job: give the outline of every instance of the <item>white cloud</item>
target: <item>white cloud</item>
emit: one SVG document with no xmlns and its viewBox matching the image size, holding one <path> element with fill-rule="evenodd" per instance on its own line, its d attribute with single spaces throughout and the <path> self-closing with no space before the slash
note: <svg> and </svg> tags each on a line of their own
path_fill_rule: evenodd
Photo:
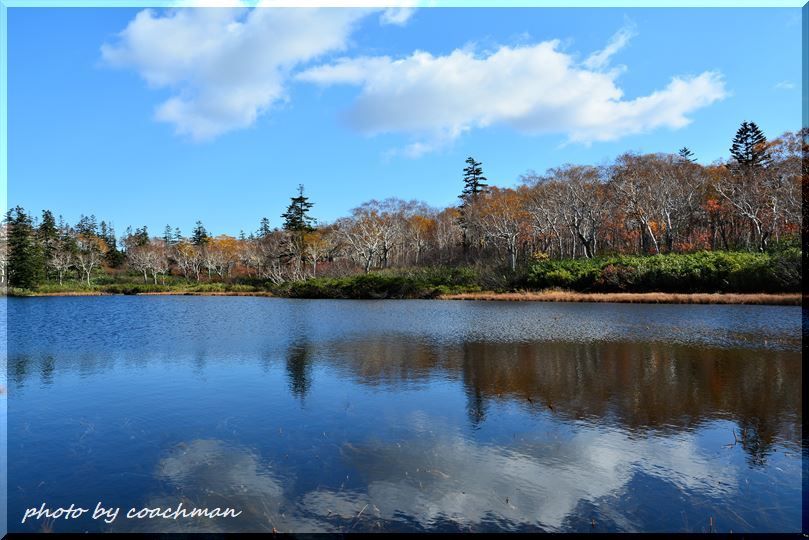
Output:
<svg viewBox="0 0 809 540">
<path fill-rule="evenodd" d="M 554 40 L 523 46 L 503 46 L 491 53 L 477 54 L 472 50 L 457 49 L 445 56 L 434 56 L 428 52 L 417 51 L 403 58 L 395 59 L 387 56 L 343 58 L 333 63 L 307 69 L 298 75 L 298 79 L 322 85 L 347 84 L 361 87 L 360 94 L 347 114 L 348 123 L 360 132 L 371 134 L 400 132 L 419 135 L 421 140 L 413 147 L 419 155 L 436 140 L 443 141 L 471 129 L 503 123 L 525 133 L 563 133 L 573 142 L 606 141 L 663 127 L 677 129 L 691 122 L 688 115 L 726 96 L 724 82 L 720 73 L 707 71 L 695 76 L 674 77 L 663 89 L 632 99 L 625 99 L 623 90 L 615 84 L 621 70 L 602 71 L 610 57 L 627 43 L 632 34 L 632 30 L 624 29 L 614 36 L 607 47 L 578 64 L 570 54 L 558 50 L 560 41 Z"/>
<path fill-rule="evenodd" d="M 775 89 L 782 90 L 791 90 L 795 88 L 795 84 L 790 81 L 786 80 L 778 82 L 774 87 Z"/>
<path fill-rule="evenodd" d="M 360 87 L 359 96 L 346 114 L 350 126 L 365 134 L 402 133 L 410 137 L 410 145 L 392 152 L 414 158 L 448 145 L 468 130 L 502 124 L 524 133 L 563 133 L 572 142 L 606 141 L 663 127 L 677 129 L 689 123 L 691 113 L 726 96 L 722 75 L 709 71 L 695 76 L 675 77 L 665 87 L 647 95 L 628 100 L 616 82 L 622 70 L 608 67 L 611 59 L 636 34 L 631 24 L 618 31 L 604 48 L 579 61 L 561 48 L 558 40 L 515 46 L 503 46 L 483 53 L 468 46 L 439 57 L 420 50 L 403 57 L 348 57 L 320 65 L 326 55 L 345 52 L 359 20 L 372 13 L 378 14 L 380 24 L 405 24 L 414 12 L 406 3 L 398 8 L 377 9 L 252 9 L 246 8 L 142 10 L 114 40 L 101 47 L 102 58 L 108 66 L 135 69 L 152 88 L 168 89 L 172 94 L 156 107 L 155 119 L 173 125 L 177 133 L 200 141 L 253 125 L 258 117 L 289 99 L 288 84 L 292 78 L 322 85 L 347 84 Z"/>
<path fill-rule="evenodd" d="M 400 8 L 387 8 L 380 16 L 380 23 L 383 24 L 402 26 L 406 24 L 413 15 L 416 9 L 409 7 L 402 7 Z"/>
<path fill-rule="evenodd" d="M 150 9 L 141 11 L 118 36 L 117 43 L 102 45 L 102 59 L 110 66 L 136 69 L 151 87 L 172 89 L 175 94 L 157 108 L 156 119 L 174 124 L 176 132 L 198 140 L 210 139 L 224 132 L 251 126 L 260 114 L 287 98 L 285 82 L 295 67 L 328 53 L 345 50 L 356 22 L 371 11 L 350 9 L 178 9 L 159 14 Z"/>
<path fill-rule="evenodd" d="M 367 481 L 366 492 L 335 493 L 324 490 L 310 493 L 302 499 L 303 507 L 312 515 L 328 515 L 340 507 L 348 516 L 350 509 L 362 508 L 365 503 L 373 504 L 378 517 L 388 521 L 403 516 L 427 529 L 447 520 L 463 526 L 472 526 L 491 520 L 504 526 L 531 525 L 554 531 L 564 530 L 565 521 L 585 501 L 598 504 L 600 511 L 607 512 L 618 502 L 632 480 L 639 474 L 657 478 L 671 484 L 681 492 L 728 498 L 738 493 L 738 470 L 734 467 L 717 467 L 716 461 L 702 451 L 695 436 L 688 434 L 667 439 L 651 436 L 639 439 L 622 430 L 582 430 L 569 437 L 554 438 L 553 442 L 517 445 L 507 448 L 473 442 L 448 429 L 434 437 L 425 430 L 406 445 L 378 443 L 344 447 L 343 454 Z M 638 524 L 627 519 L 623 525 L 627 532 L 634 531 Z M 620 507 L 612 509 L 619 520 L 627 511 Z"/>
<path fill-rule="evenodd" d="M 593 69 L 598 69 L 607 65 L 611 57 L 621 50 L 629 43 L 630 39 L 636 35 L 634 25 L 626 25 L 613 35 L 605 48 L 592 54 L 584 61 L 583 65 L 588 68 Z"/>
</svg>

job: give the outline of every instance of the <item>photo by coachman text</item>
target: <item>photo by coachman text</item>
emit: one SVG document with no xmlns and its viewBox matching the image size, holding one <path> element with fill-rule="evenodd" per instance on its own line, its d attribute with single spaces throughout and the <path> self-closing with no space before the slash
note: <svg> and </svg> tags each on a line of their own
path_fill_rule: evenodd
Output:
<svg viewBox="0 0 809 540">
<path fill-rule="evenodd" d="M 152 508 L 130 508 L 125 515 L 127 519 L 161 518 L 168 519 L 205 517 L 205 518 L 228 517 L 238 517 L 243 512 L 228 508 L 222 509 L 218 507 L 212 509 L 200 508 L 184 509 L 181 501 L 176 508 L 171 507 L 163 508 L 158 507 Z M 66 508 L 49 509 L 44 502 L 38 509 L 34 507 L 27 509 L 22 519 L 22 523 L 29 519 L 76 519 L 89 512 L 88 508 L 77 507 L 73 504 Z M 93 514 L 93 520 L 103 516 L 105 522 L 110 523 L 115 520 L 121 508 L 105 509 L 98 503 Z"/>
</svg>

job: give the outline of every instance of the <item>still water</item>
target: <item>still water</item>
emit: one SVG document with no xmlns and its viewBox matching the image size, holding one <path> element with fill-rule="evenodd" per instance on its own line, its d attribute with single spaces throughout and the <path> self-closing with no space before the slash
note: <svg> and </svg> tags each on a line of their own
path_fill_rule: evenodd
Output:
<svg viewBox="0 0 809 540">
<path fill-rule="evenodd" d="M 514 303 L 443 301 L 332 301 L 234 297 L 86 297 L 7 300 L 8 480 L 9 531 L 537 531 L 801 531 L 801 307 Z M 178 507 L 233 508 L 238 518 L 124 519 L 128 509 Z M 77 506 L 91 510 L 78 520 L 21 520 L 27 508 Z M 110 524 L 89 517 L 99 501 L 106 508 L 121 507 L 121 515 Z"/>
</svg>

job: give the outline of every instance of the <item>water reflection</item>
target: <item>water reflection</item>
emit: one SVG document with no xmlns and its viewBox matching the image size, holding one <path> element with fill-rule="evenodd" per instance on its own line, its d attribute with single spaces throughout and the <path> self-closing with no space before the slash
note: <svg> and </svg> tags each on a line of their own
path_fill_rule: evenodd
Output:
<svg viewBox="0 0 809 540">
<path fill-rule="evenodd" d="M 163 493 L 151 496 L 143 506 L 149 508 L 176 508 L 179 502 L 190 511 L 194 508 L 233 508 L 242 513 L 237 517 L 219 520 L 202 517 L 172 520 L 168 519 L 147 519 L 139 521 L 118 521 L 114 530 L 122 531 L 183 532 L 224 532 L 228 530 L 240 530 L 247 525 L 254 531 L 271 532 L 274 526 L 280 523 L 280 507 L 283 501 L 283 481 L 253 453 L 243 448 L 230 446 L 219 440 L 211 439 L 198 439 L 179 443 L 157 464 L 155 475 L 165 486 Z"/>
<path fill-rule="evenodd" d="M 217 440 L 195 440 L 177 445 L 157 466 L 156 477 L 167 482 L 167 491 L 148 500 L 146 507 L 175 507 L 179 501 L 186 508 L 234 508 L 242 513 L 236 520 L 145 520 L 120 530 L 222 532 L 226 531 L 305 532 L 397 530 L 565 530 L 571 517 L 581 512 L 585 503 L 592 505 L 585 517 L 602 523 L 600 527 L 634 532 L 643 526 L 622 517 L 621 499 L 639 476 L 673 488 L 695 500 L 737 500 L 745 491 L 739 484 L 739 467 L 731 463 L 718 467 L 713 457 L 706 455 L 693 434 L 670 439 L 655 437 L 640 441 L 620 430 L 585 430 L 576 434 L 548 433 L 510 448 L 474 442 L 449 429 L 431 438 L 416 423 L 412 426 L 419 436 L 405 443 L 343 444 L 340 451 L 345 466 L 360 473 L 365 489 L 323 488 L 297 493 L 294 478 L 286 478 L 252 451 Z M 743 531 L 744 517 L 728 518 L 725 524 Z M 698 516 L 699 502 L 686 508 Z"/>
<path fill-rule="evenodd" d="M 564 420 L 616 425 L 633 432 L 675 433 L 693 430 L 705 422 L 724 418 L 736 422 L 739 428 L 726 434 L 746 451 L 752 465 L 763 465 L 778 440 L 799 445 L 801 434 L 801 367 L 798 353 L 779 351 L 761 352 L 738 349 L 712 349 L 647 343 L 469 343 L 456 347 L 414 342 L 389 337 L 315 344 L 298 340 L 284 351 L 284 363 L 290 394 L 302 401 L 312 389 L 314 364 L 337 370 L 361 384 L 394 390 L 399 386 L 437 379 L 458 380 L 466 394 L 468 419 L 474 428 L 485 422 L 491 403 L 510 402 L 534 413 L 549 412 Z M 52 354 L 36 358 L 18 355 L 10 360 L 9 376 L 13 385 L 21 389 L 34 372 L 44 384 L 52 384 L 57 362 Z M 87 356 L 77 365 L 67 362 L 58 366 L 66 370 L 77 369 L 88 377 L 103 367 L 114 368 L 105 361 L 96 364 Z M 203 373 L 207 362 L 198 353 L 193 360 L 194 372 Z"/>
<path fill-rule="evenodd" d="M 367 497 L 378 507 L 383 518 L 391 520 L 401 513 L 427 530 L 439 521 L 454 523 L 461 529 L 494 521 L 513 529 L 521 525 L 531 525 L 547 530 L 559 530 L 567 517 L 585 500 L 594 501 L 620 492 L 636 474 L 646 474 L 674 484 L 684 492 L 697 492 L 714 497 L 730 496 L 737 491 L 736 471 L 731 467 L 715 470 L 690 437 L 669 441 L 652 438 L 639 443 L 620 431 L 594 432 L 588 430 L 572 436 L 554 434 L 511 448 L 474 443 L 457 435 L 442 436 L 425 440 L 420 438 L 407 444 L 381 444 L 350 448 L 346 455 L 352 463 L 368 480 Z"/>
<path fill-rule="evenodd" d="M 433 371 L 461 379 L 467 398 L 467 410 L 473 426 L 485 421 L 487 407 L 494 401 L 509 401 L 535 412 L 548 411 L 565 419 L 620 425 L 631 431 L 676 432 L 695 429 L 703 422 L 716 419 L 732 419 L 740 425 L 737 436 L 753 462 L 761 465 L 775 442 L 781 440 L 799 444 L 801 429 L 801 367 L 797 353 L 779 352 L 762 353 L 740 349 L 713 349 L 646 343 L 547 343 L 535 344 L 469 343 L 459 347 L 436 347 L 425 344 L 417 345 L 393 339 L 330 344 L 332 362 L 364 385 L 394 384 L 422 379 Z"/>
<path fill-rule="evenodd" d="M 305 341 L 296 341 L 287 349 L 285 365 L 289 381 L 290 393 L 303 401 L 311 385 L 312 372 L 313 350 L 311 346 Z"/>
<path fill-rule="evenodd" d="M 701 531 L 711 522 L 721 531 L 797 530 L 801 515 L 801 356 L 793 341 L 792 310 L 631 309 L 617 306 L 611 319 L 578 308 L 435 303 L 272 303 L 241 299 L 116 300 L 27 303 L 10 326 L 8 363 L 10 516 L 36 502 L 94 505 L 99 499 L 119 506 L 237 508 L 241 516 L 223 520 L 123 520 L 111 526 L 114 531 L 206 532 L 481 531 Z M 671 341 L 664 340 L 664 325 L 645 325 L 649 314 L 670 315 L 679 329 Z M 97 530 L 100 524 L 92 521 L 60 524 L 56 530 Z M 76 319 L 89 325 L 118 320 L 116 328 L 76 328 Z M 214 307 L 223 325 L 210 325 Z M 154 333 L 158 320 L 171 328 Z M 149 307 L 135 318 L 134 306 Z"/>
</svg>

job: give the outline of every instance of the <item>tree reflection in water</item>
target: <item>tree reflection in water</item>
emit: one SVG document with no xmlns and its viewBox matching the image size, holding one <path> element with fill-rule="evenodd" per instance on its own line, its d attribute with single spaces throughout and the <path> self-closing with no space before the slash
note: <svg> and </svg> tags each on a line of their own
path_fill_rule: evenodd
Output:
<svg viewBox="0 0 809 540">
<path fill-rule="evenodd" d="M 597 424 L 612 424 L 636 433 L 692 431 L 707 421 L 722 419 L 735 421 L 739 427 L 737 434 L 753 465 L 762 465 L 777 440 L 799 444 L 801 428 L 801 368 L 798 354 L 794 352 L 694 347 L 657 343 L 611 342 L 589 343 L 467 343 L 460 346 L 438 346 L 397 339 L 364 340 L 359 342 L 328 344 L 330 361 L 349 373 L 360 383 L 371 385 L 395 384 L 413 380 L 423 380 L 440 373 L 461 379 L 468 402 L 467 409 L 471 423 L 476 426 L 485 421 L 488 404 L 493 401 L 511 401 L 534 411 L 547 411 L 569 420 L 582 420 Z"/>
</svg>

